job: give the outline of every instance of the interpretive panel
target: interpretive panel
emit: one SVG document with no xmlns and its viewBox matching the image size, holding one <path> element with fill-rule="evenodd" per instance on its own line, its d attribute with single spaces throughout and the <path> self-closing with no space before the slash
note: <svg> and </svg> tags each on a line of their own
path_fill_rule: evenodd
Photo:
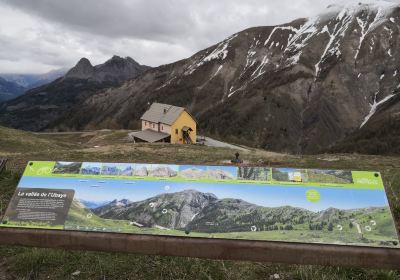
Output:
<svg viewBox="0 0 400 280">
<path fill-rule="evenodd" d="M 381 177 L 379 172 L 285 168 L 189 165 L 81 162 L 49 162 L 31 161 L 27 166 L 1 223 L 2 227 L 16 227 L 108 232 L 214 238 L 279 241 L 387 247 L 399 247 L 399 241 Z"/>
</svg>

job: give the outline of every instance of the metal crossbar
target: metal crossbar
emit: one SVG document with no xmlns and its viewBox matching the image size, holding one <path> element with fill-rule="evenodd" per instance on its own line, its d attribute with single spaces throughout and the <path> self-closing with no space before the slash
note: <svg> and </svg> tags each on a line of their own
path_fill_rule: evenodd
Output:
<svg viewBox="0 0 400 280">
<path fill-rule="evenodd" d="M 400 249 L 390 248 L 379 248 L 360 246 L 331 245 L 264 241 L 232 240 L 162 236 L 157 236 L 115 233 L 85 232 L 79 232 L 56 230 L 0 228 L 0 245 L 11 245 L 69 249 L 74 250 L 82 250 L 131 253 L 154 255 L 195 257 L 199 258 L 256 261 L 261 262 L 273 262 L 291 264 L 305 264 L 365 267 L 387 269 L 398 269 L 400 261 Z"/>
</svg>

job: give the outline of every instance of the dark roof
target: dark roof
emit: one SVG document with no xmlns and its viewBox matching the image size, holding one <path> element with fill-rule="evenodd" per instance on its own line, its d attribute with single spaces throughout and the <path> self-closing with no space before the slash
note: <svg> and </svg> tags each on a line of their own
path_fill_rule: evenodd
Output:
<svg viewBox="0 0 400 280">
<path fill-rule="evenodd" d="M 152 143 L 159 141 L 166 138 L 170 136 L 170 134 L 167 134 L 162 132 L 158 132 L 153 130 L 148 129 L 146 130 L 135 132 L 131 134 L 130 135 L 136 138 L 138 138 L 147 142 Z"/>
<path fill-rule="evenodd" d="M 172 125 L 183 111 L 185 111 L 185 108 L 166 104 L 157 103 L 153 103 L 147 111 L 145 112 L 141 118 L 141 120 L 150 121 L 150 122 L 167 124 L 168 125 Z M 190 114 L 189 115 L 195 120 Z"/>
</svg>

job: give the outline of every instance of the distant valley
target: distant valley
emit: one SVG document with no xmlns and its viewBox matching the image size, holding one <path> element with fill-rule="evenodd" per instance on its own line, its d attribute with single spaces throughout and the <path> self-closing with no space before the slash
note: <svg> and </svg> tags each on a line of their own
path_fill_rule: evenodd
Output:
<svg viewBox="0 0 400 280">
<path fill-rule="evenodd" d="M 135 77 L 150 67 L 140 65 L 135 61 L 129 57 L 125 58 L 115 56 L 102 64 L 93 66 L 88 59 L 83 58 L 71 69 L 62 77 L 50 83 L 28 90 L 24 95 L 9 101 L 0 106 L 0 122 L 7 126 L 27 130 L 38 131 L 52 129 L 56 127 L 62 130 L 68 130 L 69 128 L 63 124 L 70 118 L 70 114 L 92 95 L 102 90 L 107 89 L 121 85 L 125 81 Z M 78 122 L 87 122 L 84 118 Z M 85 117 L 90 118 L 89 112 Z"/>
<path fill-rule="evenodd" d="M 61 77 L 66 73 L 67 69 L 58 69 L 42 74 L 0 74 L 0 102 L 1 102 L 13 99 L 25 93 L 27 90 L 47 84 Z"/>
<path fill-rule="evenodd" d="M 25 92 L 26 89 L 24 87 L 17 84 L 13 82 L 8 81 L 0 77 L 0 103 L 9 100 L 13 99 L 21 95 Z"/>
</svg>

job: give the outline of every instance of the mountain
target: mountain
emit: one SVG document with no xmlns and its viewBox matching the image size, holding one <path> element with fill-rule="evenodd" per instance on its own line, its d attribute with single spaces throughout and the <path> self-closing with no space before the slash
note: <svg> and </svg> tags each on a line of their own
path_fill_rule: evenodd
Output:
<svg viewBox="0 0 400 280">
<path fill-rule="evenodd" d="M 214 195 L 209 193 L 204 193 L 194 190 L 187 190 L 180 192 L 163 194 L 138 202 L 131 202 L 127 200 L 121 201 L 115 200 L 110 203 L 92 210 L 97 215 L 102 218 L 117 220 L 129 220 L 146 227 L 157 227 L 173 229 L 182 229 L 199 232 L 230 232 L 250 231 L 251 226 L 255 225 L 259 228 L 273 226 L 278 223 L 283 224 L 301 224 L 313 221 L 329 220 L 331 209 L 327 210 L 328 215 L 323 212 L 316 213 L 303 209 L 294 207 L 286 206 L 271 208 L 259 206 L 240 199 L 229 198 L 219 199 Z"/>
<path fill-rule="evenodd" d="M 85 58 L 83 58 L 79 61 L 75 67 L 68 71 L 64 77 L 64 80 L 69 79 L 85 79 L 90 81 L 101 82 L 121 82 L 135 77 L 139 74 L 145 70 L 149 69 L 150 67 L 141 65 L 131 58 L 130 57 L 122 58 L 118 56 L 114 56 L 103 64 L 92 66 L 89 60 Z"/>
<path fill-rule="evenodd" d="M 59 69 L 53 70 L 43 74 L 0 74 L 0 78 L 1 77 L 8 81 L 13 82 L 27 89 L 38 87 L 42 85 L 47 84 L 61 77 L 65 74 L 67 70 L 63 68 Z"/>
<path fill-rule="evenodd" d="M 0 77 L 0 103 L 17 97 L 18 96 L 24 93 L 25 89 L 25 88 L 13 82 L 10 82 Z"/>
<path fill-rule="evenodd" d="M 103 64 L 92 66 L 89 60 L 83 58 L 71 69 L 62 77 L 48 84 L 27 91 L 24 95 L 5 103 L 0 106 L 0 123 L 6 126 L 27 130 L 38 131 L 46 129 L 50 129 L 63 122 L 67 117 L 68 113 L 78 107 L 92 95 L 102 90 L 118 86 L 125 80 L 136 77 L 150 67 L 140 65 L 135 61 L 129 57 L 125 58 L 114 56 Z M 90 118 L 90 113 L 86 115 Z M 82 121 L 86 121 L 84 117 Z"/>
<path fill-rule="evenodd" d="M 116 203 L 116 201 L 104 206 L 94 209 L 93 212 L 100 217 L 109 219 L 128 220 L 138 223 L 147 227 L 180 228 L 185 227 L 204 207 L 217 199 L 214 194 L 203 193 L 193 190 L 186 190 L 181 192 L 161 194 L 159 195 L 142 201 L 125 204 Z"/>
<path fill-rule="evenodd" d="M 257 231 L 304 229 L 317 230 L 332 229 L 333 224 L 349 225 L 351 223 L 364 223 L 374 219 L 379 219 L 383 215 L 390 213 L 389 207 L 375 207 L 347 210 L 331 208 L 316 212 L 301 208 L 289 206 L 271 207 L 260 206 L 237 198 L 226 198 L 218 199 L 213 193 L 204 193 L 194 190 L 186 190 L 179 192 L 162 194 L 137 202 L 132 202 L 128 200 L 115 200 L 108 204 L 91 210 L 98 218 L 115 221 L 126 221 L 139 227 L 183 230 L 191 232 L 210 233 L 244 232 Z M 377 230 L 381 232 L 389 232 L 394 229 L 387 225 Z"/>
<path fill-rule="evenodd" d="M 273 150 L 297 153 L 309 153 L 324 150 L 338 143 L 367 125 L 387 102 L 394 102 L 400 82 L 400 38 L 399 34 L 400 20 L 400 7 L 396 3 L 381 1 L 362 3 L 350 1 L 351 4 L 329 6 L 323 14 L 307 19 L 299 19 L 284 25 L 251 28 L 235 34 L 217 44 L 199 52 L 187 59 L 154 68 L 116 88 L 105 90 L 88 98 L 78 107 L 74 107 L 67 118 L 55 127 L 65 129 L 110 128 L 138 128 L 140 117 L 147 108 L 147 104 L 155 101 L 186 107 L 197 119 L 201 131 L 225 140 Z"/>
<path fill-rule="evenodd" d="M 114 200 L 107 205 L 110 207 L 126 207 L 129 203 L 130 205 L 131 201 L 127 199 L 118 200 L 116 199 Z"/>
<path fill-rule="evenodd" d="M 283 25 L 250 28 L 230 36 L 221 42 L 180 61 L 150 69 L 117 85 L 100 85 L 96 81 L 112 79 L 110 72 L 97 69 L 84 60 L 68 73 L 60 83 L 70 80 L 86 81 L 85 90 L 80 89 L 79 83 L 75 82 L 65 89 L 51 84 L 12 102 L 4 104 L 0 110 L 0 124 L 32 130 L 52 129 L 57 130 L 77 130 L 107 128 L 140 128 L 139 118 L 153 101 L 186 107 L 198 120 L 200 132 L 228 141 L 278 151 L 294 153 L 314 153 L 332 149 L 352 151 L 360 149 L 359 145 L 372 147 L 368 151 L 374 150 L 376 141 L 382 146 L 386 138 L 396 133 L 400 84 L 400 7 L 398 3 L 377 0 L 372 2 L 347 1 L 343 4 L 331 5 L 320 15 L 306 19 L 299 19 Z M 391 145 L 400 144 L 400 139 L 396 136 Z M 385 127 L 386 134 L 379 135 L 381 127 Z M 58 102 L 51 101 L 55 96 L 62 96 Z M 51 98 L 48 92 L 57 92 Z M 355 138 L 357 145 L 350 144 Z M 60 100 L 68 104 L 59 105 Z M 387 125 L 388 119 L 394 124 Z M 386 147 L 387 152 L 394 150 Z M 79 92 L 78 98 L 73 94 Z"/>
<path fill-rule="evenodd" d="M 274 226 L 278 223 L 283 224 L 302 224 L 312 220 L 315 214 L 313 212 L 303 209 L 289 206 L 285 206 L 273 208 L 264 207 L 249 203 L 240 199 L 220 199 L 214 203 L 207 205 L 187 226 L 187 230 L 198 232 L 233 232 L 250 231 L 251 227 L 255 225 L 257 229 L 262 229 Z"/>
</svg>

